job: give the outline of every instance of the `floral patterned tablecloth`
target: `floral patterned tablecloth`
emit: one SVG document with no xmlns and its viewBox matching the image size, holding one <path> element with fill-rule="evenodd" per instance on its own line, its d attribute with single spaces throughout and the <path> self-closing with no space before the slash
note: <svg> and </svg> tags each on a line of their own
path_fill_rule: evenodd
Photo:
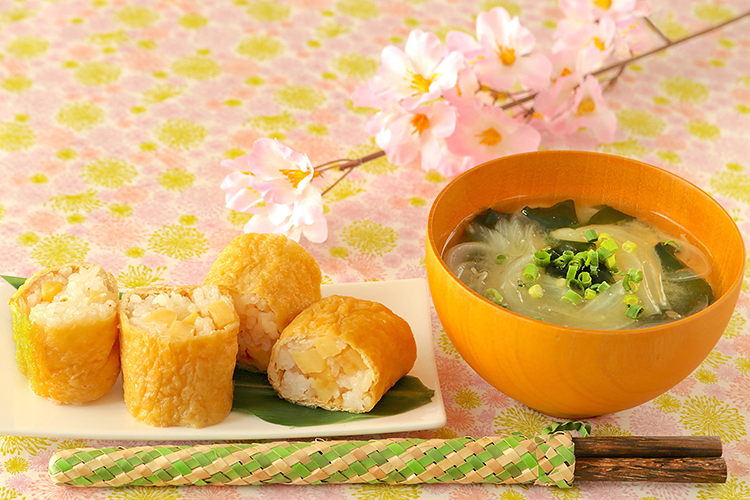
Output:
<svg viewBox="0 0 750 500">
<path fill-rule="evenodd" d="M 443 36 L 451 29 L 472 30 L 476 14 L 501 4 L 548 46 L 560 12 L 555 0 L 529 0 L 298 0 L 283 2 L 260 0 L 0 0 L 0 250 L 1 274 L 28 276 L 43 267 L 76 260 L 94 261 L 115 273 L 122 289 L 149 283 L 198 284 L 219 252 L 240 231 L 248 216 L 225 208 L 220 161 L 249 152 L 256 138 L 272 137 L 309 156 L 314 165 L 338 158 L 356 158 L 378 149 L 363 127 L 370 113 L 352 105 L 349 94 L 376 72 L 384 46 L 401 46 L 415 27 Z M 730 478 L 722 485 L 581 483 L 570 489 L 468 485 L 175 488 L 91 490 L 52 486 L 46 472 L 48 458 L 59 448 L 120 444 L 87 439 L 0 436 L 0 499 L 108 498 L 113 499 L 270 498 L 383 500 L 445 498 L 456 500 L 616 499 L 621 500 L 744 500 L 750 498 L 750 295 L 744 290 L 730 324 L 713 352 L 695 372 L 669 392 L 632 410 L 590 419 L 594 436 L 719 435 L 723 440 Z M 631 65 L 605 96 L 617 115 L 618 129 L 614 144 L 599 144 L 587 131 L 563 137 L 542 134 L 542 148 L 593 150 L 635 158 L 676 173 L 706 190 L 730 212 L 743 232 L 750 232 L 750 23 L 750 18 Z M 359 168 L 325 196 L 330 237 L 323 244 L 303 243 L 321 265 L 326 284 L 425 277 L 423 240 L 429 206 L 448 179 L 415 167 L 398 167 L 381 158 Z M 538 432 L 553 420 L 510 399 L 479 378 L 458 355 L 433 313 L 434 345 L 448 419 L 444 428 L 411 433 L 419 438 Z M 743 0 L 669 0 L 652 6 L 652 21 L 674 40 L 721 22 L 749 8 Z"/>
</svg>

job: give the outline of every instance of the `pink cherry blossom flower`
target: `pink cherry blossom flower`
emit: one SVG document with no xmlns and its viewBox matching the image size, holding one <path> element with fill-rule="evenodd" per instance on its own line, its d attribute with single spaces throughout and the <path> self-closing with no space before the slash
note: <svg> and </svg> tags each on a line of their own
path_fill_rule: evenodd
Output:
<svg viewBox="0 0 750 500">
<path fill-rule="evenodd" d="M 421 157 L 422 169 L 429 170 L 435 167 L 440 160 L 441 146 L 441 140 L 449 136 L 454 132 L 457 114 L 455 108 L 442 101 L 437 101 L 430 105 L 419 106 L 411 111 L 403 110 L 397 111 L 391 119 L 386 121 L 383 128 L 376 134 L 376 142 L 385 151 L 389 161 L 397 165 L 405 165 Z"/>
<path fill-rule="evenodd" d="M 589 23 L 582 26 L 578 29 L 558 32 L 557 36 L 557 40 L 553 46 L 553 52 L 558 52 L 566 50 L 570 50 L 575 52 L 582 51 L 593 45 L 598 50 L 591 53 L 598 56 L 594 61 L 596 65 L 588 71 L 596 70 L 601 67 L 604 61 L 613 53 L 615 46 L 615 38 L 617 34 L 615 23 L 611 18 L 605 17 L 595 23 Z"/>
<path fill-rule="evenodd" d="M 580 128 L 589 128 L 599 141 L 605 143 L 610 143 L 614 141 L 614 135 L 616 130 L 617 122 L 614 112 L 610 110 L 602 95 L 602 89 L 597 79 L 590 75 L 580 81 L 570 101 L 570 105 L 556 116 L 550 117 L 549 130 L 558 135 L 567 135 L 575 132 Z"/>
<path fill-rule="evenodd" d="M 583 49 L 578 51 L 568 49 L 549 55 L 552 63 L 552 86 L 538 93 L 534 100 L 535 111 L 550 119 L 557 116 L 567 109 L 571 104 L 574 90 L 580 83 L 582 77 L 600 67 L 600 51 L 593 43 Z"/>
<path fill-rule="evenodd" d="M 648 33 L 637 22 L 638 18 L 648 15 L 650 8 L 644 1 L 630 0 L 559 0 L 560 7 L 566 17 L 558 23 L 555 38 L 564 39 L 582 30 L 588 25 L 605 23 L 614 25 L 615 30 L 614 47 L 619 58 L 628 58 L 633 51 L 645 50 L 649 43 Z"/>
<path fill-rule="evenodd" d="M 649 7 L 644 1 L 632 0 L 559 0 L 559 6 L 567 20 L 583 23 L 589 23 L 597 21 L 605 17 L 610 17 L 620 25 L 631 23 L 634 17 L 642 17 L 649 14 Z"/>
<path fill-rule="evenodd" d="M 225 160 L 220 164 L 231 171 L 220 185 L 225 192 L 226 206 L 237 211 L 249 213 L 254 215 L 244 227 L 244 232 L 273 233 L 283 234 L 296 241 L 303 235 L 312 242 L 323 242 L 327 237 L 327 226 L 323 213 L 323 203 L 321 194 L 317 187 L 313 185 L 313 180 L 319 175 L 313 168 L 307 156 L 293 150 L 272 139 L 258 139 L 254 144 L 251 153 L 232 160 Z"/>
<path fill-rule="evenodd" d="M 455 106 L 469 104 L 478 98 L 477 95 L 481 89 L 481 86 L 474 71 L 471 68 L 467 67 L 459 71 L 456 85 L 453 87 L 443 92 L 443 98 L 449 103 Z M 450 32 L 448 36 L 452 34 L 457 32 Z"/>
<path fill-rule="evenodd" d="M 540 142 L 540 134 L 532 127 L 507 115 L 501 108 L 489 106 L 467 106 L 459 109 L 459 117 L 457 121 L 455 133 L 447 139 L 447 144 L 450 151 L 456 155 L 470 157 L 475 165 L 502 156 L 536 150 Z"/>
<path fill-rule="evenodd" d="M 403 51 L 395 46 L 388 46 L 383 50 L 378 75 L 368 82 L 368 90 L 362 90 L 358 98 L 358 102 L 398 102 L 407 110 L 413 109 L 421 104 L 438 98 L 444 90 L 451 88 L 456 84 L 457 74 L 464 64 L 463 57 L 459 52 L 450 52 L 446 54 L 439 39 L 435 34 L 413 29 Z"/>
<path fill-rule="evenodd" d="M 535 43 L 535 38 L 529 30 L 521 26 L 518 17 L 511 18 L 507 11 L 500 6 L 477 16 L 476 28 L 479 54 L 474 65 L 474 69 L 481 83 L 495 90 L 508 90 L 518 82 L 525 87 L 533 89 L 542 89 L 548 85 L 551 65 L 548 59 L 540 53 L 532 53 Z M 469 43 L 467 39 L 462 37 L 460 41 L 465 45 Z"/>
<path fill-rule="evenodd" d="M 284 234 L 291 239 L 299 241 L 301 235 L 315 243 L 320 243 L 326 240 L 328 232 L 326 220 L 323 213 L 323 205 L 321 193 L 311 187 L 297 200 L 291 204 L 273 204 L 262 207 L 256 207 L 247 211 L 255 216 L 242 228 L 246 232 Z"/>
<path fill-rule="evenodd" d="M 441 150 L 439 163 L 432 168 L 447 178 L 453 178 L 477 165 L 478 163 L 475 159 L 469 156 L 456 155 L 449 150 L 446 144 Z"/>
</svg>

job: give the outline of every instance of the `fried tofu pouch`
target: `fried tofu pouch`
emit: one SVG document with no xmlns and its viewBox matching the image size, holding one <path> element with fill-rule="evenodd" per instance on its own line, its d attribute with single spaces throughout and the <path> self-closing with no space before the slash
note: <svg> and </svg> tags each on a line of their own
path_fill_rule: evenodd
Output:
<svg viewBox="0 0 750 500">
<path fill-rule="evenodd" d="M 283 235 L 250 233 L 238 236 L 220 253 L 203 283 L 225 287 L 230 291 L 240 318 L 238 366 L 244 369 L 263 372 L 267 370 L 271 349 L 282 331 L 297 314 L 321 297 L 320 287 L 322 275 L 318 263 L 301 245 Z"/>
<path fill-rule="evenodd" d="M 415 339 L 407 322 L 380 303 L 348 297 L 334 295 L 323 299 L 304 310 L 285 329 L 273 349 L 268 371 L 269 381 L 282 398 L 306 406 L 358 413 L 368 412 L 395 383 L 412 369 L 417 355 Z"/>
<path fill-rule="evenodd" d="M 137 288 L 123 295 L 119 309 L 121 332 L 120 340 L 125 402 L 130 414 L 137 420 L 156 427 L 178 426 L 199 428 L 220 423 L 231 412 L 233 397 L 233 374 L 236 362 L 239 321 L 231 297 L 227 291 L 213 285 L 173 287 L 161 285 Z"/>
<path fill-rule="evenodd" d="M 10 299 L 14 340 L 16 347 L 16 359 L 19 370 L 28 377 L 32 392 L 61 404 L 79 404 L 96 400 L 108 392 L 117 380 L 120 370 L 117 307 L 119 296 L 117 284 L 113 276 L 98 265 L 87 263 L 72 263 L 42 270 L 27 280 Z"/>
</svg>

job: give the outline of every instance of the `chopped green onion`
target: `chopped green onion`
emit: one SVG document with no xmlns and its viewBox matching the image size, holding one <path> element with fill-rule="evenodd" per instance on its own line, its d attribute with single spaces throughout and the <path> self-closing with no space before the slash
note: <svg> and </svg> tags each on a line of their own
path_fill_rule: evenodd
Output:
<svg viewBox="0 0 750 500">
<path fill-rule="evenodd" d="M 505 262 L 507 258 L 508 257 L 504 254 L 498 254 L 495 258 L 495 263 L 497 264 L 501 264 Z"/>
<path fill-rule="evenodd" d="M 585 229 L 583 233 L 584 238 L 589 242 L 593 242 L 597 240 L 598 236 L 595 230 L 593 229 Z"/>
<path fill-rule="evenodd" d="M 629 240 L 625 242 L 624 242 L 621 247 L 624 251 L 628 253 L 632 253 L 636 251 L 637 247 L 636 243 L 633 242 Z"/>
<path fill-rule="evenodd" d="M 613 272 L 617 272 L 618 268 L 616 259 L 614 255 L 612 255 L 606 259 L 605 260 L 605 266 Z"/>
<path fill-rule="evenodd" d="M 560 257 L 556 258 L 554 262 L 556 266 L 562 268 L 569 264 L 574 258 L 574 252 L 567 250 L 562 253 Z"/>
<path fill-rule="evenodd" d="M 597 289 L 598 293 L 603 293 L 610 288 L 610 285 L 606 282 L 602 282 L 598 285 Z"/>
<path fill-rule="evenodd" d="M 566 276 L 566 280 L 569 281 L 575 279 L 577 273 L 580 266 L 572 264 L 570 264 L 567 270 Z"/>
<path fill-rule="evenodd" d="M 534 264 L 529 263 L 525 267 L 523 273 L 523 279 L 529 282 L 535 282 L 539 275 L 539 271 L 538 267 Z"/>
<path fill-rule="evenodd" d="M 637 319 L 638 317 L 642 312 L 644 308 L 640 305 L 629 305 L 625 314 L 629 317 L 633 319 Z"/>
<path fill-rule="evenodd" d="M 535 252 L 533 257 L 534 259 L 534 263 L 539 267 L 546 267 L 550 262 L 550 254 L 543 250 Z"/>
<path fill-rule="evenodd" d="M 679 251 L 680 247 L 680 244 L 675 240 L 668 240 L 664 242 L 664 245 L 672 245 L 678 249 Z"/>
<path fill-rule="evenodd" d="M 592 300 L 593 299 L 597 296 L 597 291 L 592 288 L 587 288 L 584 293 L 584 299 L 588 300 Z"/>
<path fill-rule="evenodd" d="M 533 298 L 542 298 L 544 294 L 544 289 L 538 284 L 534 285 L 528 289 L 528 294 Z"/>
<path fill-rule="evenodd" d="M 634 295 L 626 295 L 623 299 L 626 304 L 630 305 L 634 305 L 639 303 L 640 301 L 638 297 Z"/>
<path fill-rule="evenodd" d="M 484 290 L 483 297 L 498 305 L 502 305 L 503 298 L 501 294 L 497 290 L 493 288 L 489 288 Z"/>
<path fill-rule="evenodd" d="M 587 265 L 589 265 L 590 269 L 590 273 L 595 276 L 598 275 L 599 259 L 599 255 L 596 251 L 590 250 L 589 252 Z"/>
<path fill-rule="evenodd" d="M 574 305 L 578 305 L 583 299 L 579 294 L 572 290 L 568 290 L 561 298 L 561 300 L 564 300 L 569 302 Z"/>
<path fill-rule="evenodd" d="M 615 241 L 611 239 L 606 239 L 601 242 L 601 247 L 605 248 L 607 250 L 611 253 L 615 253 L 618 249 L 619 248 Z"/>
<path fill-rule="evenodd" d="M 607 248 L 601 247 L 596 250 L 598 257 L 599 261 L 604 261 L 608 258 L 612 256 L 612 255 L 613 254 L 606 249 Z"/>
<path fill-rule="evenodd" d="M 629 282 L 630 290 L 630 291 L 635 292 L 637 292 L 639 289 L 639 285 L 635 282 L 631 281 Z"/>
<path fill-rule="evenodd" d="M 592 279 L 590 273 L 584 271 L 579 274 L 577 278 L 581 284 L 584 288 L 588 288 L 591 284 L 592 283 Z"/>
<path fill-rule="evenodd" d="M 638 283 L 642 281 L 643 279 L 643 274 L 642 270 L 638 269 L 630 269 L 627 274 L 627 276 L 631 282 Z"/>
<path fill-rule="evenodd" d="M 607 233 L 602 233 L 598 236 L 598 240 L 601 241 L 607 239 L 612 237 Z"/>
</svg>

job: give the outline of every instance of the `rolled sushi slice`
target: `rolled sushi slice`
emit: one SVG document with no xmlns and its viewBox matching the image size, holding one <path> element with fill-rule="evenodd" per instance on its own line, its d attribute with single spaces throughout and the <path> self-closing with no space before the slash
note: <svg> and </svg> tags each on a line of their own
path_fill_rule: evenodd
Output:
<svg viewBox="0 0 750 500">
<path fill-rule="evenodd" d="M 358 413 L 368 412 L 397 381 L 411 370 L 416 360 L 416 343 L 409 324 L 381 303 L 335 295 L 320 300 L 299 314 L 285 329 L 273 349 L 268 371 L 269 381 L 282 398 L 306 406 Z"/>
<path fill-rule="evenodd" d="M 237 364 L 244 369 L 265 372 L 268 366 L 271 350 L 284 328 L 304 309 L 321 297 L 320 285 L 322 276 L 319 266 L 313 257 L 299 244 L 283 235 L 250 233 L 238 236 L 220 253 L 203 283 L 224 286 L 230 291 L 240 318 L 239 345 Z"/>
<path fill-rule="evenodd" d="M 136 420 L 158 427 L 178 426 L 199 428 L 216 424 L 224 420 L 232 408 L 233 392 L 233 374 L 236 362 L 239 321 L 231 297 L 227 291 L 213 285 L 172 287 L 163 285 L 137 288 L 124 295 L 119 308 L 121 331 L 121 353 L 123 376 L 124 399 L 129 412 Z"/>
<path fill-rule="evenodd" d="M 117 380 L 120 370 L 117 307 L 119 296 L 117 284 L 113 276 L 98 265 L 87 263 L 72 263 L 42 270 L 27 280 L 9 300 L 12 314 L 13 337 L 16 347 L 16 359 L 19 370 L 28 377 L 31 389 L 38 395 L 59 404 L 78 404 L 93 401 L 107 393 Z"/>
</svg>

